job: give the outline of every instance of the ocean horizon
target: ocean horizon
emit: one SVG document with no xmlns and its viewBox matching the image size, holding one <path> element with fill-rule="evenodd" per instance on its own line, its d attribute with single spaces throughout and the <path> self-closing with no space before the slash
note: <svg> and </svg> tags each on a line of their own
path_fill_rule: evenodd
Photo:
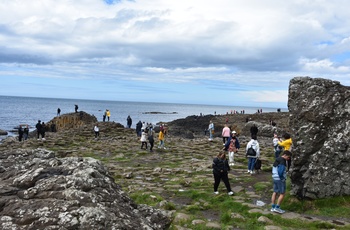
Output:
<svg viewBox="0 0 350 230">
<path fill-rule="evenodd" d="M 17 134 L 13 130 L 20 124 L 28 124 L 31 131 L 35 129 L 35 125 L 39 119 L 46 123 L 54 118 L 57 114 L 57 109 L 61 108 L 61 114 L 70 113 L 74 112 L 75 105 L 78 105 L 78 111 L 83 111 L 95 116 L 101 122 L 103 118 L 103 114 L 106 109 L 110 110 L 111 114 L 110 120 L 126 126 L 126 119 L 129 114 L 132 119 L 132 128 L 135 128 L 136 123 L 140 121 L 148 123 L 156 124 L 160 122 L 167 122 L 193 115 L 222 115 L 236 111 L 240 114 L 243 109 L 246 114 L 251 114 L 256 113 L 258 109 L 262 109 L 262 112 L 277 112 L 277 109 L 281 109 L 282 112 L 287 112 L 288 108 L 273 108 L 241 106 L 233 106 L 193 104 L 170 103 L 148 102 L 115 101 L 101 100 L 75 99 L 49 98 L 11 96 L 0 96 L 0 103 L 1 107 L 0 114 L 0 129 L 9 132 L 9 136 Z"/>
</svg>

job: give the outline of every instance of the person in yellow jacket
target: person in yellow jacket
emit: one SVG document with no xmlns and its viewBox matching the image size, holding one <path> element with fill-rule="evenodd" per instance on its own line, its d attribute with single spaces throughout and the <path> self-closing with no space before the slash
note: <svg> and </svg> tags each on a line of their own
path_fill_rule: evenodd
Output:
<svg viewBox="0 0 350 230">
<path fill-rule="evenodd" d="M 287 150 L 291 152 L 292 150 L 292 145 L 293 143 L 291 137 L 289 133 L 284 133 L 286 134 L 282 134 L 284 135 L 282 136 L 284 140 L 279 139 L 278 144 L 280 146 L 284 148 L 284 152 L 285 151 Z M 289 171 L 291 163 L 291 158 L 289 158 L 289 160 L 287 162 L 287 172 Z"/>
<path fill-rule="evenodd" d="M 159 139 L 159 143 L 158 148 L 161 148 L 166 149 L 164 145 L 164 138 L 165 140 L 164 131 L 162 130 L 160 130 L 158 138 Z"/>
<path fill-rule="evenodd" d="M 109 110 L 106 111 L 107 119 L 109 122 L 110 120 L 110 115 L 111 115 Z"/>
</svg>

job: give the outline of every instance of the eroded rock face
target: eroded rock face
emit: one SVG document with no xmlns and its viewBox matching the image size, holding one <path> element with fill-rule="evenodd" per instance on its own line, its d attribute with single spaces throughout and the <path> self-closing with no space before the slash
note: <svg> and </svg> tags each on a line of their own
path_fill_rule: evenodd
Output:
<svg viewBox="0 0 350 230">
<path fill-rule="evenodd" d="M 12 229 L 119 229 L 165 229 L 170 223 L 170 219 L 167 213 L 144 205 L 136 205 L 121 189 L 119 185 L 115 184 L 113 179 L 105 168 L 99 161 L 92 158 L 79 158 L 75 157 L 59 159 L 55 157 L 53 152 L 42 149 L 33 150 L 13 150 L 13 152 L 2 153 L 0 157 L 0 229 Z"/>
<path fill-rule="evenodd" d="M 343 195 L 350 195 L 350 104 L 350 87 L 342 86 L 339 82 L 318 78 L 314 79 L 307 77 L 296 77 L 290 81 L 288 106 L 290 113 L 290 125 L 296 135 L 293 138 L 293 170 L 291 175 L 292 185 L 292 193 L 300 198 L 307 198 L 312 199 Z"/>
</svg>

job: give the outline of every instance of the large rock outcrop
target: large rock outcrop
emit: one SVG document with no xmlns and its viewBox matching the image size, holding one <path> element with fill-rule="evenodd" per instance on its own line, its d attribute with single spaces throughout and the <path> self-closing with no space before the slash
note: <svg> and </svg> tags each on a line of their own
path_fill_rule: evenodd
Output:
<svg viewBox="0 0 350 230">
<path fill-rule="evenodd" d="M 313 79 L 308 77 L 296 77 L 290 81 L 288 107 L 291 114 L 290 119 L 290 124 L 295 134 L 293 141 L 294 146 L 293 151 L 293 170 L 291 175 L 292 185 L 292 193 L 300 198 L 312 199 L 343 195 L 350 195 L 350 97 L 350 87 L 342 86 L 340 82 L 317 78 Z"/>
<path fill-rule="evenodd" d="M 0 228 L 4 230 L 11 229 L 90 229 L 165 229 L 170 223 L 169 213 L 143 205 L 136 205 L 121 189 L 110 176 L 108 172 L 100 162 L 92 158 L 80 158 L 76 157 L 56 159 L 53 152 L 44 149 L 26 150 L 17 149 L 0 154 Z"/>
</svg>

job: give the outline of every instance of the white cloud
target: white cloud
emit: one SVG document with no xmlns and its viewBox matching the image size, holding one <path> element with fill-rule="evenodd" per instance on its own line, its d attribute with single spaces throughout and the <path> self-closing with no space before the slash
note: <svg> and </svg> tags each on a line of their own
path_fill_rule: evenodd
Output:
<svg viewBox="0 0 350 230">
<path fill-rule="evenodd" d="M 327 77 L 348 85 L 350 54 L 349 36 L 350 32 L 350 19 L 348 15 L 349 1 L 342 0 L 330 1 L 317 0 L 313 1 L 244 0 L 218 0 L 166 1 L 162 0 L 116 1 L 112 4 L 107 4 L 101 0 L 63 0 L 59 1 L 49 0 L 28 1 L 24 0 L 10 1 L 0 1 L 0 77 L 16 75 L 30 77 L 44 76 L 49 78 L 109 80 L 131 84 L 170 83 L 180 92 L 185 84 L 190 84 L 193 90 L 211 91 L 202 97 L 209 97 L 224 88 L 228 94 L 233 87 L 246 93 L 252 87 L 256 93 L 263 94 L 271 102 L 275 101 L 276 88 L 283 87 L 287 90 L 289 80 L 295 76 Z M 241 94 L 254 102 L 250 94 Z M 287 99 L 281 96 L 278 102 Z M 6 70 L 1 70 L 6 65 Z"/>
</svg>

